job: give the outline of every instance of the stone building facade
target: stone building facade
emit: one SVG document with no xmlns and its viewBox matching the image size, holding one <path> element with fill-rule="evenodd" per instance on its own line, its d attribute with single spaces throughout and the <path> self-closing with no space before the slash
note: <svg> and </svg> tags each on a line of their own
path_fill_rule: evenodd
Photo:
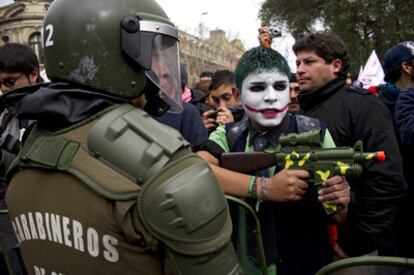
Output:
<svg viewBox="0 0 414 275">
<path fill-rule="evenodd" d="M 196 83 L 201 72 L 205 71 L 209 71 L 213 72 L 219 69 L 227 69 L 234 70 L 235 66 L 242 55 L 246 50 L 240 40 L 237 39 L 230 42 L 226 39 L 224 31 L 218 29 L 216 30 L 210 31 L 210 39 L 202 40 L 195 36 L 179 31 L 180 39 L 180 57 L 182 62 L 186 65 L 189 72 L 189 80 L 190 86 Z"/>
<path fill-rule="evenodd" d="M 38 56 L 42 64 L 43 60 L 42 47 L 41 39 L 42 25 L 44 16 L 52 0 L 16 0 L 11 4 L 0 8 L 0 44 L 11 42 L 26 44 L 31 46 Z"/>
<path fill-rule="evenodd" d="M 230 42 L 226 38 L 224 31 L 217 29 L 210 32 L 210 37 L 204 40 L 182 31 L 179 31 L 180 41 L 180 55 L 181 61 L 186 65 L 189 77 L 189 87 L 193 86 L 198 80 L 198 77 L 202 71 L 214 71 L 218 69 L 228 69 L 233 70 L 239 59 L 245 50 L 241 41 L 237 39 Z M 48 8 L 53 0 L 14 0 L 14 3 L 0 7 L 0 45 L 9 42 L 15 42 L 30 45 L 35 51 L 38 56 L 41 63 L 43 63 L 43 59 L 41 38 L 43 18 Z"/>
</svg>

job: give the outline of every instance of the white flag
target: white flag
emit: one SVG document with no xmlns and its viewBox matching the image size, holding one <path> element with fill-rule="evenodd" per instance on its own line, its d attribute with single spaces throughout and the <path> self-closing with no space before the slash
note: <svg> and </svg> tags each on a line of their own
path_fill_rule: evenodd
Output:
<svg viewBox="0 0 414 275">
<path fill-rule="evenodd" d="M 279 52 L 286 60 L 290 68 L 292 73 L 296 72 L 296 56 L 292 48 L 295 42 L 295 40 L 293 36 L 289 34 L 286 34 L 279 38 L 274 39 L 273 42 L 273 48 Z"/>
<path fill-rule="evenodd" d="M 358 80 L 362 82 L 364 88 L 368 88 L 372 86 L 376 86 L 384 82 L 383 80 L 385 75 L 383 69 L 376 53 L 374 49 L 367 61 L 362 72 L 358 77 Z"/>
<path fill-rule="evenodd" d="M 360 80 L 362 77 L 363 69 L 364 69 L 362 65 L 361 64 L 360 69 L 358 75 L 357 80 Z"/>
</svg>

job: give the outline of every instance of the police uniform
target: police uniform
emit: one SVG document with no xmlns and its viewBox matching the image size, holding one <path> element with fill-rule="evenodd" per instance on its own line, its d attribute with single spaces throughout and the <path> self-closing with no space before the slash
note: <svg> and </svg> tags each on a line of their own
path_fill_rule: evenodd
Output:
<svg viewBox="0 0 414 275">
<path fill-rule="evenodd" d="M 223 249 L 233 251 L 228 242 L 231 227 L 224 198 L 210 171 L 203 161 L 187 150 L 188 145 L 179 134 L 161 125 L 157 125 L 145 112 L 130 105 L 124 105 L 104 112 L 75 126 L 50 133 L 37 128 L 33 129 L 13 169 L 13 175 L 7 195 L 13 227 L 22 249 L 25 263 L 30 274 L 107 274 L 162 274 L 171 272 L 181 265 L 191 274 L 201 267 L 199 255 L 212 258 L 212 264 L 230 271 L 234 268 L 235 258 L 222 258 L 217 251 Z M 130 170 L 121 168 L 124 159 L 136 164 L 130 166 Z M 136 148 L 129 148 L 128 139 L 135 140 Z M 152 131 L 136 130 L 138 124 L 142 130 L 146 123 Z M 208 228 L 212 221 L 219 226 Z M 170 141 L 162 145 L 165 140 Z"/>
<path fill-rule="evenodd" d="M 230 242 L 231 222 L 225 198 L 207 164 L 189 150 L 188 143 L 175 131 L 154 121 L 149 115 L 160 114 L 168 108 L 179 110 L 177 99 L 181 98 L 178 63 L 178 32 L 158 4 L 152 0 L 102 0 L 98 1 L 56 0 L 50 7 L 44 21 L 45 68 L 53 84 L 24 88 L 2 98 L 8 109 L 19 117 L 36 120 L 35 126 L 31 129 L 17 158 L 8 174 L 9 184 L 6 196 L 13 228 L 20 246 L 27 271 L 32 274 L 210 274 L 213 269 L 217 274 L 236 274 L 240 272 L 236 256 Z M 145 111 L 129 103 L 144 94 L 147 100 Z"/>
</svg>

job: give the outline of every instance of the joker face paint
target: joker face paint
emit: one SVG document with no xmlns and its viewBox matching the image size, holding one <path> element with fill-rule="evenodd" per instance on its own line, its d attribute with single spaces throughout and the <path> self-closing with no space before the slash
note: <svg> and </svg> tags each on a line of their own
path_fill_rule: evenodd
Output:
<svg viewBox="0 0 414 275">
<path fill-rule="evenodd" d="M 241 96 L 242 104 L 246 113 L 251 120 L 254 126 L 256 123 L 261 128 L 267 128 L 274 127 L 280 124 L 287 112 L 290 99 L 289 83 L 288 76 L 276 69 L 275 70 L 260 72 L 254 72 L 250 74 L 243 80 Z"/>
</svg>

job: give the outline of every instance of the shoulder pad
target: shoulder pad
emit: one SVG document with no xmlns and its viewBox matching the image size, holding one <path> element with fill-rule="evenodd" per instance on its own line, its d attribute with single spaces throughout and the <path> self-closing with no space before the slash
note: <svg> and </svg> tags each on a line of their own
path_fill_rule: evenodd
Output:
<svg viewBox="0 0 414 275">
<path fill-rule="evenodd" d="M 184 157 L 167 165 L 160 175 L 145 183 L 138 197 L 138 207 L 141 218 L 149 231 L 172 250 L 182 254 L 195 256 L 202 255 L 222 249 L 230 241 L 231 231 L 231 222 L 225 198 L 213 174 L 206 163 L 195 154 L 191 153 Z"/>
<path fill-rule="evenodd" d="M 346 92 L 353 92 L 358 94 L 367 95 L 372 95 L 372 92 L 367 89 L 360 88 L 352 86 L 346 86 Z"/>
<path fill-rule="evenodd" d="M 190 144 L 175 130 L 159 123 L 154 120 L 144 111 L 129 104 L 125 104 L 111 111 L 103 116 L 91 129 L 88 136 L 87 143 L 88 149 L 93 155 L 131 180 L 138 183 L 144 182 L 154 175 L 158 174 L 161 169 L 170 160 L 172 155 L 179 149 Z"/>
</svg>

